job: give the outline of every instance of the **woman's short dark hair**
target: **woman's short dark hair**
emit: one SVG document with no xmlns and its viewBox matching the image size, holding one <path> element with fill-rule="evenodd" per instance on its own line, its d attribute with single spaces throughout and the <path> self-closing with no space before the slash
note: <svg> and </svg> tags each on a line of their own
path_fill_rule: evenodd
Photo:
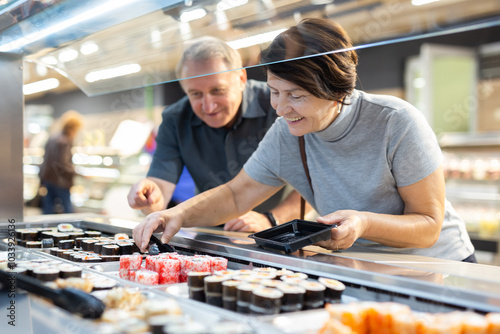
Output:
<svg viewBox="0 0 500 334">
<path fill-rule="evenodd" d="M 344 96 L 354 89 L 357 77 L 356 68 L 358 61 L 357 53 L 352 49 L 351 40 L 340 25 L 330 20 L 315 18 L 303 19 L 298 25 L 292 27 L 278 35 L 269 46 L 261 54 L 261 63 L 264 69 L 283 79 L 299 86 L 318 98 L 340 102 Z M 302 59 L 290 60 L 305 56 L 311 56 Z"/>
</svg>

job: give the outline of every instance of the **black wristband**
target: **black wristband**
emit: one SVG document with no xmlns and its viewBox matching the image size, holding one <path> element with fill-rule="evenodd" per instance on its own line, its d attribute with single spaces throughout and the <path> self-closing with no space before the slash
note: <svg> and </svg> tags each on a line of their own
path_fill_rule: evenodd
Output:
<svg viewBox="0 0 500 334">
<path fill-rule="evenodd" d="M 263 213 L 268 219 L 270 222 L 272 227 L 274 227 L 278 225 L 278 224 L 274 216 L 271 212 L 267 212 Z"/>
</svg>

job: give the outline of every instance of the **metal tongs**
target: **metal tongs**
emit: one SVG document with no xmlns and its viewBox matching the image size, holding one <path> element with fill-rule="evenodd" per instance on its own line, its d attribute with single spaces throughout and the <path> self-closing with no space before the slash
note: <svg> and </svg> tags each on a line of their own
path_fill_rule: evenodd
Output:
<svg viewBox="0 0 500 334">
<path fill-rule="evenodd" d="M 0 271 L 0 281 L 4 286 L 8 286 L 11 275 L 15 275 L 15 283 L 16 287 L 39 296 L 49 299 L 56 305 L 71 313 L 81 315 L 83 318 L 96 319 L 100 318 L 105 309 L 105 304 L 101 300 L 94 296 L 81 290 L 73 288 L 54 289 L 42 283 L 37 279 L 28 276 L 23 274 L 14 274 L 1 270 Z"/>
<path fill-rule="evenodd" d="M 154 235 L 152 233 L 150 240 L 149 245 L 150 243 L 149 252 L 152 255 L 156 255 L 153 253 L 156 253 L 153 246 L 156 245 L 158 250 L 158 253 L 163 253 L 176 252 L 175 248 L 172 246 L 166 243 L 162 243 L 160 239 L 159 239 Z"/>
</svg>

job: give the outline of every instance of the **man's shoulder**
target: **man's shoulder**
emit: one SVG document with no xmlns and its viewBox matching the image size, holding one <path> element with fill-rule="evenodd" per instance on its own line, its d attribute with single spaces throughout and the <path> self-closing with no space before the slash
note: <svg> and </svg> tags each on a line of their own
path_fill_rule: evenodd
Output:
<svg viewBox="0 0 500 334">
<path fill-rule="evenodd" d="M 180 99 L 172 104 L 166 106 L 162 112 L 162 117 L 165 118 L 176 118 L 182 116 L 180 115 L 185 115 L 186 110 L 191 110 L 189 100 L 187 96 L 185 96 Z"/>
</svg>

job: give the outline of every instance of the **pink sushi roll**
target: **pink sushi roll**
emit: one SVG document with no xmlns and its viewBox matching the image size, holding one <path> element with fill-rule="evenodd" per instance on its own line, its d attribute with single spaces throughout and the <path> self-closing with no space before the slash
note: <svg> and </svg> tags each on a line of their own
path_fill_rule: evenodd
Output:
<svg viewBox="0 0 500 334">
<path fill-rule="evenodd" d="M 161 258 L 163 259 L 158 259 L 156 263 L 157 267 L 157 271 L 159 275 L 159 284 L 172 284 L 179 283 L 180 279 L 181 262 L 177 259 L 173 259 Z"/>
<path fill-rule="evenodd" d="M 157 256 L 148 255 L 145 259 L 145 268 L 148 270 L 155 271 L 155 264 L 158 259 L 158 257 Z"/>
<path fill-rule="evenodd" d="M 120 257 L 119 270 L 119 274 L 120 278 L 128 279 L 129 271 L 129 270 L 134 269 L 139 269 L 141 265 L 142 261 L 142 256 L 140 255 L 123 255 Z"/>
<path fill-rule="evenodd" d="M 140 269 L 132 269 L 128 271 L 128 280 L 133 281 L 131 282 L 135 282 L 136 280 L 136 274 L 138 270 L 142 270 Z"/>
<path fill-rule="evenodd" d="M 211 260 L 210 258 L 202 257 L 190 257 L 192 258 L 188 258 L 185 262 L 185 270 L 186 276 L 189 272 L 193 271 L 200 272 L 211 272 Z"/>
<path fill-rule="evenodd" d="M 212 274 L 218 271 L 226 271 L 227 269 L 228 260 L 226 258 L 220 257 L 212 257 L 211 262 L 211 272 Z"/>
<path fill-rule="evenodd" d="M 136 282 L 147 285 L 157 285 L 159 281 L 159 274 L 156 272 L 145 269 L 140 269 L 142 270 L 137 270 L 135 274 L 135 282 Z"/>
</svg>

